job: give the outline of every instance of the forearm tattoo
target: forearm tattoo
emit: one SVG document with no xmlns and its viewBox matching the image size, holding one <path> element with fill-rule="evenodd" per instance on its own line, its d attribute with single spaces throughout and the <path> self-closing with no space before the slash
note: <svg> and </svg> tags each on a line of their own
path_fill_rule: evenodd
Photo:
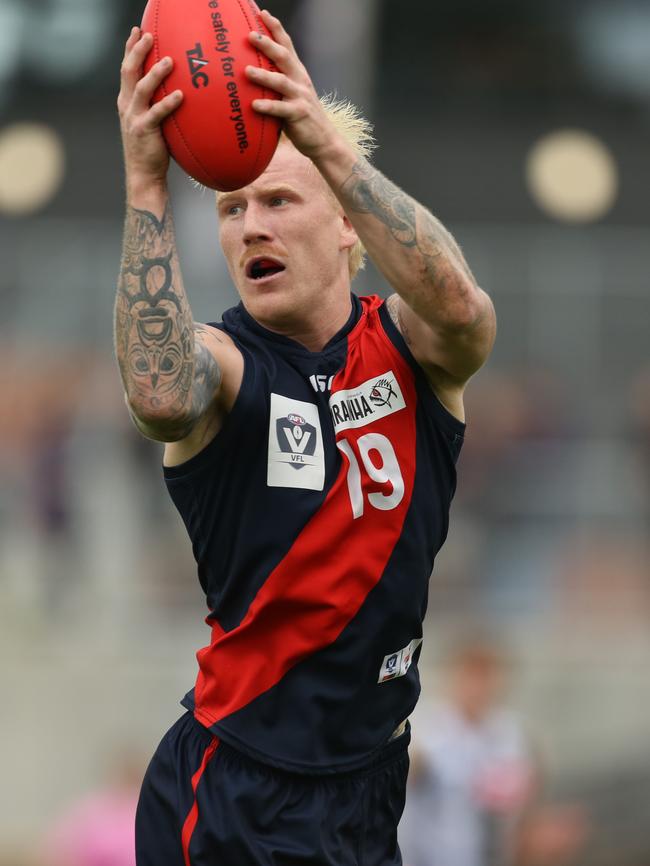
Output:
<svg viewBox="0 0 650 866">
<path fill-rule="evenodd" d="M 161 418 L 160 424 L 168 428 L 170 436 L 179 437 L 188 431 L 214 395 L 220 384 L 220 369 L 204 344 L 205 328 L 195 327 L 183 286 L 177 254 L 171 209 L 167 207 L 161 220 L 149 212 L 128 207 L 124 235 L 123 254 L 115 310 L 115 349 L 124 385 L 131 407 L 138 416 Z"/>
<path fill-rule="evenodd" d="M 459 269 L 473 282 L 473 277 L 459 247 L 451 235 L 435 217 L 389 180 L 364 159 L 360 159 L 354 167 L 350 176 L 343 185 L 342 192 L 354 212 L 372 214 L 387 227 L 391 234 L 402 246 L 414 249 L 420 256 L 425 275 L 435 282 L 443 282 L 447 279 L 450 264 Z"/>
</svg>

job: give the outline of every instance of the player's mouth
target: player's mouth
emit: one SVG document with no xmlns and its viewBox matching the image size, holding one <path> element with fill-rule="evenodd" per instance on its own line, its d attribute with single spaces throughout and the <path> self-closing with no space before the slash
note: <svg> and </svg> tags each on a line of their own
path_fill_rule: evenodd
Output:
<svg viewBox="0 0 650 866">
<path fill-rule="evenodd" d="M 245 271 L 247 278 L 257 284 L 261 284 L 266 283 L 285 271 L 285 265 L 278 260 L 267 256 L 261 256 L 252 259 L 246 264 Z"/>
</svg>

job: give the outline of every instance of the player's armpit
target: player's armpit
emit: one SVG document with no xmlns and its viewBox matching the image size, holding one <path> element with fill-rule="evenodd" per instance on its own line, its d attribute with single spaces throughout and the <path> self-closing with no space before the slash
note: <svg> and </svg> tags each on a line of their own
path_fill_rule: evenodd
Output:
<svg viewBox="0 0 650 866">
<path fill-rule="evenodd" d="M 414 357 L 423 368 L 436 391 L 441 387 L 450 392 L 457 391 L 461 393 L 467 381 L 485 362 L 491 351 L 496 333 L 496 319 L 493 305 L 488 295 L 479 289 L 479 301 L 477 313 L 473 321 L 463 326 L 445 329 L 432 327 L 413 311 L 399 295 L 395 294 L 388 299 L 387 306 L 392 319 L 403 337 Z"/>
<path fill-rule="evenodd" d="M 341 186 L 336 184 L 335 170 L 328 165 L 321 167 L 373 261 L 399 294 L 391 302 L 394 320 L 411 346 L 412 353 L 426 370 L 443 370 L 446 376 L 463 385 L 486 359 L 494 339 L 495 327 L 494 311 L 490 299 L 480 290 L 459 246 L 451 234 L 437 218 L 364 159 L 359 159 Z M 338 162 L 345 161 L 345 150 L 338 154 Z"/>
</svg>

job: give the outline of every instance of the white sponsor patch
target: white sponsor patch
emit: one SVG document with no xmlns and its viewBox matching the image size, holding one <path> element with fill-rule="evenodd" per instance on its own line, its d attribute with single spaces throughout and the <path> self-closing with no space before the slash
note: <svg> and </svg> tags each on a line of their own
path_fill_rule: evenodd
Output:
<svg viewBox="0 0 650 866">
<path fill-rule="evenodd" d="M 378 683 L 382 683 L 405 675 L 410 668 L 413 656 L 416 650 L 422 642 L 423 638 L 417 638 L 412 640 L 407 646 L 400 650 L 385 656 L 379 674 Z"/>
<path fill-rule="evenodd" d="M 359 428 L 405 408 L 406 404 L 399 385 L 393 372 L 388 372 L 372 378 L 355 388 L 336 392 L 331 395 L 329 403 L 333 421 L 336 432 L 353 428 Z"/>
<path fill-rule="evenodd" d="M 325 473 L 323 439 L 317 405 L 293 399 L 272 392 L 269 431 L 267 486 L 272 487 L 286 487 L 322 491 L 324 486 Z"/>
</svg>

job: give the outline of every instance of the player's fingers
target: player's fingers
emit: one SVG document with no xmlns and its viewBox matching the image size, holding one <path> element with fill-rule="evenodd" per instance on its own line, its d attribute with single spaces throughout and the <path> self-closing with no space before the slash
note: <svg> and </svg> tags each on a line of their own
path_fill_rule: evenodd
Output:
<svg viewBox="0 0 650 866">
<path fill-rule="evenodd" d="M 176 90 L 151 107 L 147 113 L 144 125 L 145 130 L 151 130 L 161 125 L 163 121 L 179 107 L 183 100 L 183 94 L 181 90 Z"/>
<path fill-rule="evenodd" d="M 264 22 L 268 28 L 276 42 L 288 49 L 294 50 L 293 41 L 278 18 L 272 15 L 269 11 L 265 9 L 261 13 Z"/>
<path fill-rule="evenodd" d="M 146 111 L 149 107 L 155 92 L 162 82 L 169 74 L 172 70 L 173 66 L 172 58 L 167 56 L 163 58 L 152 66 L 148 73 L 141 78 L 135 86 L 132 103 L 132 108 L 135 113 Z"/>
<path fill-rule="evenodd" d="M 272 61 L 279 70 L 288 74 L 295 73 L 300 67 L 300 62 L 295 52 L 293 49 L 280 44 L 264 34 L 254 31 L 250 33 L 249 38 L 256 48 L 262 52 L 266 57 Z"/>
<path fill-rule="evenodd" d="M 131 36 L 127 44 L 128 48 L 125 52 L 121 70 L 123 78 L 135 75 L 142 67 L 147 56 L 153 45 L 153 36 L 149 33 L 142 33 L 139 29 L 131 41 Z"/>
<path fill-rule="evenodd" d="M 284 120 L 295 120 L 302 112 L 298 111 L 295 104 L 280 100 L 274 99 L 256 99 L 251 102 L 254 110 L 260 113 L 277 117 Z"/>
<path fill-rule="evenodd" d="M 137 83 L 141 77 L 143 66 L 146 58 L 153 45 L 153 36 L 149 33 L 143 33 L 134 43 L 130 50 L 125 56 L 121 69 L 121 88 L 125 96 L 129 100 Z"/>
<path fill-rule="evenodd" d="M 125 44 L 125 49 L 120 72 L 121 78 L 120 91 L 117 102 L 119 112 L 121 113 L 125 111 L 131 98 L 134 85 L 130 80 L 128 72 L 128 61 L 135 46 L 140 39 L 141 36 L 139 27 L 133 27 L 129 36 Z"/>
<path fill-rule="evenodd" d="M 131 51 L 139 39 L 140 37 L 140 32 L 139 28 L 134 26 L 131 31 L 125 45 L 125 49 L 123 59 L 123 63 L 126 61 Z"/>
<path fill-rule="evenodd" d="M 255 66 L 247 66 L 245 71 L 249 78 L 259 85 L 273 90 L 283 96 L 288 97 L 296 95 L 298 90 L 295 82 L 282 73 L 274 72 Z"/>
</svg>

